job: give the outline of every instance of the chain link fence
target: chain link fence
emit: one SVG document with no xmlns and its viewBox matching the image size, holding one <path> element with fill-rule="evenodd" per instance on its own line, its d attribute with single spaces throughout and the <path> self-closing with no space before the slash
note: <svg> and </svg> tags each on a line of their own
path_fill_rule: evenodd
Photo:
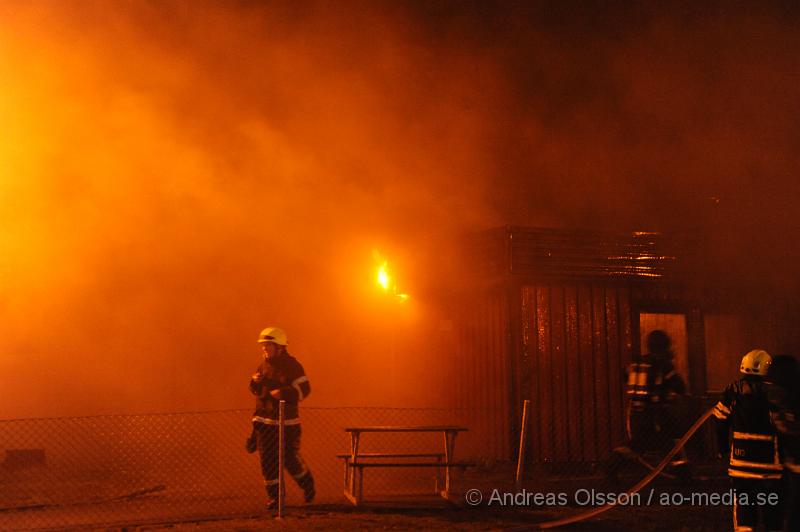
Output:
<svg viewBox="0 0 800 532">
<path fill-rule="evenodd" d="M 12 420 L 0 421 L 0 448 L 5 453 L 0 464 L 0 530 L 38 530 L 152 524 L 267 514 L 265 488 L 257 454 L 248 454 L 244 445 L 252 429 L 249 409 L 206 412 Z M 345 427 L 384 425 L 459 425 L 470 429 L 457 435 L 454 459 L 474 462 L 475 466 L 466 471 L 454 470 L 454 494 L 457 498 L 464 489 L 487 483 L 513 485 L 518 431 L 512 428 L 500 435 L 485 411 L 462 409 L 302 408 L 302 457 L 316 479 L 316 504 L 348 504 L 343 495 L 344 458 L 336 457 L 350 452 L 350 439 Z M 432 495 L 441 482 L 439 468 L 370 468 L 363 479 L 364 501 L 378 501 L 393 497 Z M 604 485 L 610 458 L 593 463 L 526 463 L 524 484 L 542 489 L 564 479 L 584 488 Z M 361 436 L 359 453 L 435 453 L 444 450 L 441 433 L 366 433 Z M 715 453 L 710 428 L 705 426 L 688 445 L 694 471 L 725 473 L 723 464 L 710 461 Z M 303 490 L 286 474 L 286 504 L 289 512 L 303 504 Z M 634 459 L 621 470 L 622 477 L 641 478 L 649 471 Z M 701 412 L 717 399 L 696 397 L 691 413 Z M 652 463 L 658 463 L 662 447 L 640 455 Z M 529 426 L 531 438 L 542 428 Z M 519 420 L 503 426 L 519 427 Z M 694 416 L 681 424 L 692 424 Z"/>
<path fill-rule="evenodd" d="M 714 395 L 702 396 L 687 396 L 669 405 L 650 405 L 643 409 L 631 408 L 631 403 L 627 404 L 625 433 L 613 450 L 609 459 L 598 464 L 607 481 L 614 483 L 628 484 L 630 479 L 643 476 L 653 470 L 673 448 L 681 437 L 688 431 L 691 425 L 718 401 L 718 397 Z M 672 459 L 662 474 L 663 478 L 679 480 L 683 484 L 689 484 L 694 480 L 702 480 L 711 477 L 720 478 L 725 476 L 727 462 L 716 459 L 718 453 L 713 422 L 707 420 Z M 624 482 L 621 477 L 625 477 L 629 480 Z"/>
<path fill-rule="evenodd" d="M 0 447 L 5 453 L 0 466 L 0 530 L 53 529 L 173 522 L 237 516 L 259 515 L 266 512 L 266 494 L 257 453 L 248 455 L 244 445 L 252 430 L 249 409 L 208 412 L 10 420 L 0 421 Z M 471 412 L 462 410 L 363 408 L 304 408 L 302 412 L 302 456 L 316 479 L 316 503 L 343 503 L 343 462 L 335 455 L 349 452 L 350 441 L 344 427 L 366 425 L 459 424 L 470 426 Z M 364 488 L 376 493 L 413 492 L 432 482 L 432 470 L 370 472 Z M 430 435 L 403 435 L 363 438 L 363 452 L 430 452 L 442 449 L 442 442 Z M 475 433 L 468 432 L 460 436 L 455 452 L 460 456 L 476 456 Z M 288 508 L 303 504 L 303 493 L 287 474 L 286 499 Z"/>
</svg>

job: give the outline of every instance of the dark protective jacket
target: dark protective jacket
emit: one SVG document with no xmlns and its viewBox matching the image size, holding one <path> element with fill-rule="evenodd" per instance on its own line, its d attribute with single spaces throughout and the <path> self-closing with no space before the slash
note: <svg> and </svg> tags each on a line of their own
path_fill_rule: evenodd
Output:
<svg viewBox="0 0 800 532">
<path fill-rule="evenodd" d="M 783 386 L 775 383 L 767 383 L 767 394 L 771 408 L 772 420 L 778 434 L 781 457 L 786 469 L 800 475 L 800 397 L 797 390 L 787 386 Z"/>
<path fill-rule="evenodd" d="M 776 431 L 771 419 L 766 385 L 759 376 L 747 376 L 728 385 L 724 391 L 722 398 L 715 406 L 714 412 L 717 422 L 717 440 L 721 452 L 729 451 L 729 476 L 740 478 L 763 479 L 777 479 L 781 477 L 782 466 L 780 461 Z"/>
<path fill-rule="evenodd" d="M 644 357 L 639 361 L 629 364 L 627 372 L 627 394 L 630 401 L 632 411 L 640 411 L 650 405 L 659 404 L 663 405 L 677 395 L 683 395 L 686 391 L 685 383 L 681 377 L 676 371 L 669 356 L 652 354 Z"/>
<path fill-rule="evenodd" d="M 282 398 L 285 402 L 285 419 L 287 425 L 300 424 L 298 403 L 310 394 L 311 389 L 309 381 L 301 364 L 287 352 L 278 356 L 263 360 L 249 384 L 250 391 L 256 396 L 256 404 L 253 421 L 277 426 L 279 417 L 279 402 Z M 278 398 L 274 397 L 270 392 L 277 391 Z"/>
</svg>

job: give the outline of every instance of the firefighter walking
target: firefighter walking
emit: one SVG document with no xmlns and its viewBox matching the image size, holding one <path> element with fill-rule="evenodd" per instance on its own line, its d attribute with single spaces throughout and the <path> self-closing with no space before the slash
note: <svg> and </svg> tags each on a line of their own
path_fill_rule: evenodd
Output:
<svg viewBox="0 0 800 532">
<path fill-rule="evenodd" d="M 268 501 L 267 508 L 275 508 L 278 502 L 279 482 L 278 446 L 279 442 L 279 401 L 285 400 L 285 467 L 303 491 L 305 502 L 310 503 L 315 497 L 314 477 L 300 455 L 301 430 L 298 403 L 310 394 L 310 384 L 302 366 L 287 350 L 288 340 L 284 331 L 276 327 L 268 327 L 261 332 L 258 341 L 263 351 L 263 360 L 250 380 L 249 389 L 256 397 L 256 408 L 252 418 L 253 432 L 247 443 L 247 449 L 251 452 L 258 450 Z"/>
<path fill-rule="evenodd" d="M 779 457 L 777 435 L 771 419 L 767 385 L 764 381 L 772 361 L 770 355 L 764 350 L 756 349 L 747 353 L 741 361 L 740 371 L 744 376 L 726 387 L 721 400 L 716 405 L 714 410 L 717 426 L 717 438 L 720 454 L 727 453 L 729 458 L 728 474 L 731 479 L 735 493 L 733 513 L 734 531 L 751 531 L 756 529 L 760 514 L 768 530 L 781 530 L 783 526 L 780 504 L 780 485 L 783 467 Z"/>
</svg>

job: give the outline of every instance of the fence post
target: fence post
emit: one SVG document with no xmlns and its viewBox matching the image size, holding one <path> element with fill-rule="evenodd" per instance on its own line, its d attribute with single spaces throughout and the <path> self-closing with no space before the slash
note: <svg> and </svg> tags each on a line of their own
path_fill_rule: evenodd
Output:
<svg viewBox="0 0 800 532">
<path fill-rule="evenodd" d="M 280 400 L 279 405 L 279 421 L 278 456 L 278 486 L 279 490 L 278 495 L 278 509 L 277 518 L 283 518 L 285 489 L 284 483 L 285 481 L 284 475 L 285 447 L 285 400 Z"/>
<path fill-rule="evenodd" d="M 522 418 L 520 430 L 520 439 L 518 453 L 518 458 L 516 472 L 515 484 L 517 493 L 521 490 L 521 486 L 525 455 L 525 451 L 527 443 L 528 422 L 529 408 L 530 400 L 524 400 Z"/>
</svg>

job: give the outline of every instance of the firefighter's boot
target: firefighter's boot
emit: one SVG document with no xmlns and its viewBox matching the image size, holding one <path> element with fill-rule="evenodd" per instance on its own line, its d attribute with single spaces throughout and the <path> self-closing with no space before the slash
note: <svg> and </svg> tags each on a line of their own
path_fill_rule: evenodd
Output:
<svg viewBox="0 0 800 532">
<path fill-rule="evenodd" d="M 628 458 L 632 453 L 631 448 L 624 446 L 623 446 L 612 449 L 612 454 L 606 465 L 605 472 L 606 480 L 610 483 L 615 484 L 619 483 L 619 474 L 628 460 Z"/>
<path fill-rule="evenodd" d="M 303 491 L 304 495 L 304 501 L 307 503 L 311 503 L 314 499 L 316 495 L 314 479 L 310 471 L 306 471 L 302 476 L 296 478 L 297 483 Z"/>
<path fill-rule="evenodd" d="M 273 509 L 277 508 L 278 504 L 279 492 L 279 485 L 277 480 L 270 481 L 266 484 L 267 502 L 267 509 Z"/>
</svg>

